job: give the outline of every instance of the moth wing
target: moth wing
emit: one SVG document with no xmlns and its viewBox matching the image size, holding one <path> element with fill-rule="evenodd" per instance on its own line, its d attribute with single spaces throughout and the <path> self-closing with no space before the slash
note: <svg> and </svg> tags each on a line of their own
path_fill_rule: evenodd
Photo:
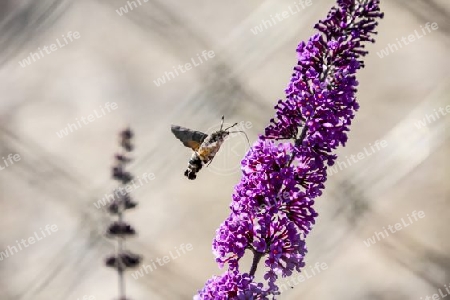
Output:
<svg viewBox="0 0 450 300">
<path fill-rule="evenodd" d="M 174 134 L 176 138 L 180 140 L 184 145 L 185 146 L 191 148 L 192 150 L 197 151 L 200 146 L 205 139 L 208 135 L 199 131 L 192 130 L 187 128 L 175 125 L 172 125 L 171 128 L 172 133 Z"/>
</svg>

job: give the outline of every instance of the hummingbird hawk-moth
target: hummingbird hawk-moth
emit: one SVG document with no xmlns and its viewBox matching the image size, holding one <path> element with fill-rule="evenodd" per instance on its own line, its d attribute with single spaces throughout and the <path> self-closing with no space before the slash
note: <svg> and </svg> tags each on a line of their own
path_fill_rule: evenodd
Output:
<svg viewBox="0 0 450 300">
<path fill-rule="evenodd" d="M 219 150 L 226 137 L 231 133 L 237 132 L 246 133 L 242 131 L 227 131 L 239 124 L 236 123 L 224 129 L 223 130 L 224 116 L 222 118 L 220 129 L 208 136 L 207 134 L 202 132 L 175 125 L 170 126 L 172 133 L 187 147 L 192 149 L 193 153 L 189 161 L 188 166 L 184 174 L 188 179 L 192 180 L 196 179 L 197 174 L 205 164 L 209 165 L 212 161 Z"/>
</svg>

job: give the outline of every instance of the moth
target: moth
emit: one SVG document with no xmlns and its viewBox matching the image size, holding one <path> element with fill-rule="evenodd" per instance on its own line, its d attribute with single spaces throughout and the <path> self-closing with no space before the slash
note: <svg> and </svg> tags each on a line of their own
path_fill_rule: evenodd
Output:
<svg viewBox="0 0 450 300">
<path fill-rule="evenodd" d="M 171 130 L 175 137 L 181 141 L 186 147 L 191 148 L 193 152 L 189 161 L 188 166 L 184 174 L 189 180 L 193 180 L 197 178 L 197 173 L 201 170 L 204 165 L 209 166 L 226 138 L 231 133 L 238 132 L 246 134 L 242 131 L 227 131 L 239 124 L 235 123 L 227 128 L 223 129 L 224 119 L 224 115 L 222 117 L 220 129 L 208 136 L 208 135 L 202 132 L 189 129 L 181 126 L 173 125 L 171 126 Z"/>
</svg>

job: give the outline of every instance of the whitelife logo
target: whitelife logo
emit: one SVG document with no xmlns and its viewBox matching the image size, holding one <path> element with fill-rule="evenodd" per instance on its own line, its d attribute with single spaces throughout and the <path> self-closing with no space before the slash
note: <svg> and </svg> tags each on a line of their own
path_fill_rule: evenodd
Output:
<svg viewBox="0 0 450 300">
<path fill-rule="evenodd" d="M 0 261 L 19 252 L 19 251 L 23 250 L 22 246 L 26 248 L 31 245 L 39 241 L 57 231 L 58 231 L 58 229 L 57 225 L 53 224 L 54 225 L 46 225 L 45 228 L 45 232 L 41 227 L 40 230 L 40 235 L 38 232 L 34 232 L 34 235 L 26 239 L 21 239 L 21 241 L 16 240 L 17 246 L 8 246 L 5 250 L 5 251 L 0 252 Z"/>
<path fill-rule="evenodd" d="M 415 222 L 413 221 L 417 221 L 425 217 L 425 213 L 422 211 L 416 212 L 418 211 L 414 211 L 411 213 L 412 217 L 408 214 L 407 213 L 407 218 L 409 222 L 409 223 L 404 220 L 404 218 L 400 219 L 401 223 L 397 223 L 393 226 L 394 225 L 388 225 L 389 232 L 385 227 L 383 227 L 383 231 L 378 232 L 374 232 L 374 235 L 370 238 L 362 242 L 367 246 L 365 247 L 370 247 L 370 246 L 375 244 L 382 239 L 389 237 L 389 233 L 393 234 L 409 226 Z"/>
<path fill-rule="evenodd" d="M 38 52 L 30 52 L 30 55 L 26 58 L 21 61 L 19 61 L 19 65 L 23 68 L 29 65 L 33 62 L 35 62 L 57 50 L 64 47 L 75 40 L 80 38 L 80 35 L 78 31 L 73 32 L 73 34 L 70 30 L 66 35 L 62 35 L 62 43 L 59 38 L 57 39 L 56 40 L 56 44 L 52 44 L 49 46 L 43 46 L 41 50 L 40 46 L 38 49 Z"/>
<path fill-rule="evenodd" d="M 84 116 L 80 118 L 82 122 L 82 124 L 78 119 L 78 118 L 75 119 L 76 123 L 68 123 L 67 126 L 58 132 L 56 132 L 56 135 L 60 138 L 62 138 L 70 133 L 83 127 L 83 124 L 86 125 L 104 116 L 108 113 L 109 113 L 113 110 L 116 110 L 118 107 L 117 103 L 113 102 L 112 103 L 108 102 L 103 106 L 100 106 L 100 113 L 97 112 L 97 110 L 94 110 L 93 113 L 84 118 Z"/>
<path fill-rule="evenodd" d="M 377 140 L 373 146 L 370 142 L 369 147 L 365 147 L 364 146 L 363 151 L 359 152 L 355 155 L 354 154 L 350 155 L 350 159 L 347 155 L 344 161 L 339 160 L 334 165 L 329 167 L 329 176 L 333 176 L 332 175 L 337 173 L 342 170 L 345 169 L 369 156 L 370 156 L 379 151 L 383 148 L 387 147 L 388 144 L 386 140 L 380 140 L 382 141 Z"/>
<path fill-rule="evenodd" d="M 260 24 L 249 30 L 255 35 L 262 32 L 267 29 L 279 23 L 293 15 L 297 14 L 308 7 L 312 5 L 312 0 L 301 0 L 293 2 L 293 6 L 289 5 L 287 10 L 281 12 L 274 15 L 270 15 L 270 19 L 262 20 Z"/>
<path fill-rule="evenodd" d="M 445 291 L 443 291 L 443 288 L 439 288 L 438 291 L 438 293 L 436 293 L 430 296 L 428 295 L 425 296 L 425 299 L 424 297 L 420 297 L 421 300 L 439 300 L 445 298 L 450 295 L 449 285 L 448 287 L 445 283 L 444 288 L 445 286 Z M 446 290 L 447 294 L 445 292 Z"/>
<path fill-rule="evenodd" d="M 7 158 L 2 157 L 3 163 L 3 167 L 1 163 L 0 164 L 0 171 L 3 170 L 8 167 L 14 164 L 14 162 L 17 162 L 21 160 L 21 158 L 19 154 L 14 154 L 14 155 L 10 153 L 11 154 L 8 154 Z"/>
<path fill-rule="evenodd" d="M 146 184 L 150 181 L 154 180 L 155 178 L 155 174 L 153 173 L 145 173 L 141 176 L 143 177 L 138 177 L 134 179 L 128 184 L 123 187 L 119 187 L 112 193 L 106 194 L 93 205 L 98 209 L 110 203 L 115 199 L 120 197 L 120 195 L 124 196 L 128 194 L 133 190 L 135 190 Z M 136 181 L 138 181 L 138 184 L 136 184 Z"/>
<path fill-rule="evenodd" d="M 182 244 L 178 247 L 175 247 L 175 253 L 171 251 L 169 251 L 170 256 L 168 255 L 164 256 L 161 258 L 158 257 L 155 259 L 159 266 L 161 267 L 176 259 L 180 257 L 188 252 L 193 250 L 193 248 L 192 244 L 188 243 L 189 244 Z M 131 274 L 134 279 L 136 280 L 148 273 L 158 269 L 158 267 L 153 259 L 151 259 L 150 265 L 144 265 L 140 267 L 138 271 L 136 271 Z"/>
<path fill-rule="evenodd" d="M 135 8 L 138 8 L 138 3 L 140 7 L 141 6 L 144 4 L 142 2 L 146 3 L 150 1 L 148 0 L 137 0 L 135 1 L 127 1 L 127 5 L 123 6 L 116 10 L 119 16 L 122 16 Z M 127 9 L 129 8 L 130 10 Z"/>
<path fill-rule="evenodd" d="M 425 28 L 423 28 L 422 24 L 420 27 L 423 35 L 419 35 L 421 34 L 416 29 L 413 34 L 409 34 L 407 37 L 401 36 L 403 37 L 399 40 L 398 38 L 396 39 L 397 43 L 391 44 L 389 43 L 387 47 L 376 53 L 381 58 L 385 57 L 396 51 L 397 51 L 405 46 L 406 46 L 415 41 L 420 39 L 433 31 L 438 29 L 438 25 L 436 22 L 432 23 L 429 22 L 425 24 Z"/>
<path fill-rule="evenodd" d="M 416 121 L 415 124 L 416 128 L 420 129 L 427 126 L 427 125 L 440 119 L 442 115 L 443 116 L 446 116 L 449 112 L 450 114 L 450 105 L 446 105 L 445 109 L 441 107 L 437 109 L 439 110 L 438 111 L 435 109 L 434 108 L 434 113 L 425 115 L 425 116 L 426 117 L 421 120 Z"/>
<path fill-rule="evenodd" d="M 173 66 L 173 68 L 174 72 L 170 71 L 166 71 L 163 76 L 160 77 L 155 80 L 153 80 L 154 84 L 158 87 L 166 83 L 166 78 L 168 82 L 169 81 L 176 78 L 176 77 L 180 76 L 181 73 L 185 73 L 190 70 L 191 70 L 193 66 L 195 67 L 199 66 L 210 59 L 215 57 L 215 55 L 214 51 L 210 50 L 210 51 L 203 50 L 202 54 L 197 53 L 197 59 L 193 58 L 191 58 L 191 60 L 192 64 L 188 62 L 183 65 L 179 64 L 177 67 Z"/>
<path fill-rule="evenodd" d="M 206 169 L 216 174 L 226 176 L 240 172 L 241 168 L 241 159 L 248 150 L 249 146 L 245 132 L 253 127 L 252 121 L 241 121 L 234 126 L 232 131 L 237 131 L 235 132 L 231 132 L 225 139 L 220 149 L 214 158 L 214 162 Z M 219 124 L 217 124 L 209 128 L 204 132 L 209 135 L 210 135 L 219 129 Z M 233 124 L 225 122 L 223 127 L 225 128 Z M 241 131 L 243 132 L 236 132 Z"/>
<path fill-rule="evenodd" d="M 314 266 L 310 266 L 309 272 L 306 268 L 302 269 L 301 273 L 297 276 L 293 276 L 289 278 L 286 282 L 278 284 L 280 285 L 280 292 L 282 292 L 288 290 L 288 286 L 292 288 L 297 285 L 298 285 L 307 280 L 319 274 L 323 271 L 328 269 L 328 265 L 326 263 L 322 263 L 316 262 Z"/>
</svg>

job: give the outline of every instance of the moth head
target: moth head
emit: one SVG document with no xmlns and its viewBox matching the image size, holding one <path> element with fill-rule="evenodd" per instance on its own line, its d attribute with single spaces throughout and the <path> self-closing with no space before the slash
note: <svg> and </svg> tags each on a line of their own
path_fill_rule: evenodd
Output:
<svg viewBox="0 0 450 300">
<path fill-rule="evenodd" d="M 221 130 L 223 131 L 218 131 L 218 134 L 221 136 L 219 137 L 226 138 L 228 135 L 229 137 L 230 132 L 229 131 Z"/>
</svg>

